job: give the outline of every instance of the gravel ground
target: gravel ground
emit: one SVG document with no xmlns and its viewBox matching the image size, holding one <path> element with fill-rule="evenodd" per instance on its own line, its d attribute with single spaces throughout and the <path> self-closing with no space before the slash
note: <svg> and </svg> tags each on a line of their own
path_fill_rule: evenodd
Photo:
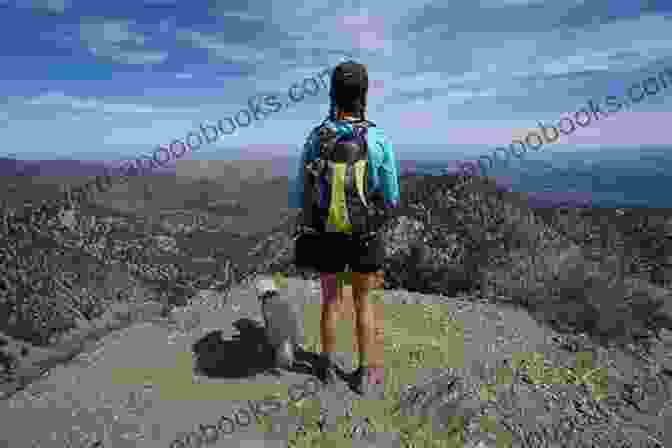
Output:
<svg viewBox="0 0 672 448">
<path fill-rule="evenodd" d="M 549 444 L 554 436 L 571 433 L 576 447 L 580 437 L 587 446 L 672 446 L 672 434 L 664 432 L 664 423 L 672 419 L 672 411 L 669 406 L 670 382 L 663 372 L 647 371 L 648 363 L 620 350 L 590 347 L 586 340 L 564 336 L 539 324 L 526 312 L 507 305 L 425 295 L 403 291 L 385 291 L 383 303 L 415 305 L 442 302 L 452 317 L 463 324 L 464 349 L 455 354 L 455 364 L 449 367 L 418 368 L 416 387 L 406 393 L 417 392 L 421 398 L 402 400 L 400 407 L 406 415 L 433 415 L 436 428 L 451 415 L 465 416 L 468 447 L 495 447 L 496 430 L 510 431 L 514 446 L 565 446 Z M 152 367 L 161 372 L 170 369 L 179 353 L 189 352 L 192 344 L 214 329 L 221 329 L 224 341 L 234 337 L 233 323 L 242 318 L 260 320 L 258 303 L 251 288 L 242 286 L 232 292 L 228 303 L 215 295 L 207 296 L 184 309 L 177 323 L 161 321 L 136 325 L 106 336 L 72 362 L 56 367 L 47 375 L 0 405 L 1 441 L 10 446 L 64 447 L 69 439 L 74 447 L 91 447 L 99 439 L 105 447 L 122 448 L 126 446 L 168 447 L 178 435 L 197 429 L 199 425 L 213 425 L 222 416 L 228 416 L 265 387 L 281 387 L 305 383 L 310 376 L 289 371 L 279 377 L 265 373 L 242 379 L 193 377 L 195 383 L 217 385 L 220 398 L 165 396 L 157 385 L 121 384 L 112 380 L 111 373 L 115 368 Z M 509 385 L 496 386 L 490 401 L 481 395 L 482 386 L 495 383 L 495 368 L 510 364 L 514 353 L 539 353 L 554 366 L 571 366 L 575 355 L 568 349 L 573 343 L 593 352 L 596 366 L 608 368 L 611 401 L 597 403 L 586 386 L 533 385 L 525 374 L 516 374 Z M 264 446 L 281 446 L 291 429 L 298 429 L 297 422 L 282 411 L 272 417 L 276 430 L 262 435 L 250 425 L 227 437 L 241 446 L 264 440 Z M 342 384 L 333 389 L 320 391 L 327 424 L 334 417 L 347 414 L 356 396 Z M 318 282 L 290 279 L 287 293 L 306 304 L 319 304 Z M 387 435 L 376 435 L 374 446 L 395 446 Z M 361 438 L 366 439 L 366 421 L 360 416 Z M 490 434 L 484 431 L 487 422 L 493 422 Z M 454 377 L 459 379 L 452 388 L 448 387 Z M 587 444 L 593 435 L 602 439 Z"/>
</svg>

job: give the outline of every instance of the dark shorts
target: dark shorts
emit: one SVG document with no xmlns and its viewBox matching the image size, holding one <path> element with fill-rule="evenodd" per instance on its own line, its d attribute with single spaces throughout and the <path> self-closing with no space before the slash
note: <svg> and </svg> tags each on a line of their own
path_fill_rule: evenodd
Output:
<svg viewBox="0 0 672 448">
<path fill-rule="evenodd" d="M 352 272 L 367 273 L 377 272 L 383 268 L 385 252 L 381 236 L 364 241 L 341 234 L 326 233 L 318 235 L 303 235 L 296 240 L 295 244 L 294 263 L 297 268 L 312 269 L 322 273 L 333 273 L 344 272 L 347 266 Z"/>
</svg>

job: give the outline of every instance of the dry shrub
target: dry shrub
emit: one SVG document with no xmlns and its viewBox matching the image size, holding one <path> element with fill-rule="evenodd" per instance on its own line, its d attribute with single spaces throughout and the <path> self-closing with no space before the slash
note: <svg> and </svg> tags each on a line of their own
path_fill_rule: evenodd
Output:
<svg viewBox="0 0 672 448">
<path fill-rule="evenodd" d="M 565 329 L 584 332 L 603 339 L 623 343 L 650 336 L 647 329 L 652 328 L 656 331 L 672 322 L 669 315 L 661 314 L 661 310 L 670 298 L 670 291 L 653 285 L 643 280 L 623 278 L 620 261 L 612 257 L 597 261 L 588 260 L 581 249 L 574 247 L 561 251 L 547 250 L 545 254 L 532 254 L 522 251 L 512 255 L 512 263 L 507 267 L 502 267 L 490 273 L 490 282 L 496 293 L 512 298 L 516 302 L 530 309 L 536 316 Z"/>
</svg>

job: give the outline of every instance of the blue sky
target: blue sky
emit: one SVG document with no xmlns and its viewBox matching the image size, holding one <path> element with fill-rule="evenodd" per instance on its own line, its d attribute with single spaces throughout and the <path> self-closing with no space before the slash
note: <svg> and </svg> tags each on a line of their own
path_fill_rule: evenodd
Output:
<svg viewBox="0 0 672 448">
<path fill-rule="evenodd" d="M 325 0 L 309 1 L 152 1 L 0 0 L 0 133 L 4 154 L 28 159 L 49 157 L 120 158 L 151 152 L 157 145 L 180 139 L 203 123 L 214 123 L 241 110 L 253 94 L 285 95 L 291 85 L 351 57 L 366 64 L 370 73 L 369 118 L 384 128 L 402 158 L 414 152 L 443 154 L 453 149 L 478 153 L 526 134 L 539 120 L 551 123 L 585 105 L 586 100 L 624 94 L 627 86 L 672 68 L 672 3 L 668 0 L 635 1 L 579 0 L 476 0 L 345 3 Z M 188 157 L 216 159 L 229 152 L 295 155 L 311 127 L 319 123 L 328 111 L 326 89 L 316 95 L 203 147 Z M 668 90 L 578 131 L 551 149 L 572 151 L 582 145 L 670 144 L 668 128 L 672 115 L 672 74 Z"/>
</svg>

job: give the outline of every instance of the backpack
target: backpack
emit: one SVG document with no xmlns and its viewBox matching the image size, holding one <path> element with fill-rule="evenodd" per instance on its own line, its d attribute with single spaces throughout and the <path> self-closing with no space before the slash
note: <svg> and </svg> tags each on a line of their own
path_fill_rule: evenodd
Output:
<svg viewBox="0 0 672 448">
<path fill-rule="evenodd" d="M 369 127 L 376 125 L 366 120 L 352 122 L 352 133 L 338 137 L 335 129 L 324 123 L 319 127 L 319 153 L 316 159 L 306 163 L 304 167 L 304 184 L 303 219 L 304 231 L 315 233 L 338 233 L 366 238 L 376 235 L 386 220 L 386 214 L 382 194 L 368 192 L 368 157 L 367 132 Z"/>
</svg>

